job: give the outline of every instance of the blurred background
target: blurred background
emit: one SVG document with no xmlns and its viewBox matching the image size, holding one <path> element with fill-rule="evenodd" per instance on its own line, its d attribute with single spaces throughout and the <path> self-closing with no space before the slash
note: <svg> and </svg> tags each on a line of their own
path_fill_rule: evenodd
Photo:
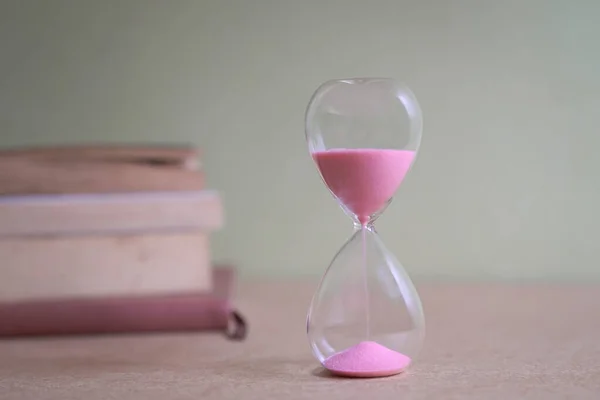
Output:
<svg viewBox="0 0 600 400">
<path fill-rule="evenodd" d="M 101 142 L 188 142 L 200 147 L 208 184 L 222 195 L 226 218 L 225 228 L 214 234 L 213 258 L 233 262 L 245 277 L 320 276 L 353 228 L 324 186 L 307 151 L 304 135 L 304 110 L 314 90 L 326 79 L 363 76 L 390 76 L 404 81 L 415 93 L 423 108 L 425 126 L 419 158 L 395 199 L 377 225 L 383 240 L 416 280 L 506 280 L 579 281 L 600 280 L 600 270 L 597 266 L 600 219 L 600 158 L 595 155 L 600 143 L 598 112 L 600 108 L 600 2 L 592 0 L 339 1 L 195 0 L 50 0 L 0 0 L 0 147 Z"/>
</svg>

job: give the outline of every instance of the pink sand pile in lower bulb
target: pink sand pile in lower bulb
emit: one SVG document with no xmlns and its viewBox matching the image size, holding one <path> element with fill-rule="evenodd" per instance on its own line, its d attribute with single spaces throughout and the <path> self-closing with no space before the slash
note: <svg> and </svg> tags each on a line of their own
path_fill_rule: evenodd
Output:
<svg viewBox="0 0 600 400">
<path fill-rule="evenodd" d="M 325 368 L 336 375 L 351 377 L 356 377 L 369 378 L 391 376 L 402 372 L 411 364 L 411 358 L 372 341 L 363 341 L 357 345 L 335 354 L 326 359 L 323 364 Z"/>
</svg>

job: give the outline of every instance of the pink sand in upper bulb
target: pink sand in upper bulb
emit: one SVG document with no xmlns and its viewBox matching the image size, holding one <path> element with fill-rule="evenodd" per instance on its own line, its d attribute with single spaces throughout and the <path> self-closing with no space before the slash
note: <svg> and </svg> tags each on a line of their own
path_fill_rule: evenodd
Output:
<svg viewBox="0 0 600 400">
<path fill-rule="evenodd" d="M 397 374 L 403 371 L 410 365 L 411 361 L 409 357 L 388 348 L 372 341 L 364 341 L 355 346 L 333 355 L 328 358 L 323 362 L 323 366 L 331 372 L 337 375 L 351 377 L 361 377 L 365 378 L 378 377 L 383 377 Z"/>
<path fill-rule="evenodd" d="M 313 153 L 314 158 L 326 184 L 330 189 L 345 206 L 357 216 L 360 222 L 364 224 L 368 222 L 370 216 L 381 210 L 387 201 L 391 199 L 403 180 L 412 163 L 415 153 L 407 150 L 379 149 L 333 149 Z"/>
</svg>

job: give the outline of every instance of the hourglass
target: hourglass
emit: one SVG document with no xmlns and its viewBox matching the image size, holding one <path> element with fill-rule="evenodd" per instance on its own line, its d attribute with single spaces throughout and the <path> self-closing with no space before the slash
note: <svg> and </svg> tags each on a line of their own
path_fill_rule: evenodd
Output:
<svg viewBox="0 0 600 400">
<path fill-rule="evenodd" d="M 392 79 L 382 78 L 358 78 L 327 81 L 321 85 L 312 96 L 306 112 L 306 137 L 310 153 L 325 184 L 354 225 L 354 233 L 338 252 L 326 271 L 312 300 L 307 319 L 307 332 L 313 354 L 327 370 L 336 375 L 351 377 L 380 377 L 394 375 L 405 371 L 419 353 L 424 337 L 424 317 L 419 296 L 404 268 L 384 245 L 374 227 L 375 220 L 383 213 L 414 162 L 420 145 L 422 126 L 422 117 L 420 107 L 414 95 L 408 88 Z"/>
</svg>

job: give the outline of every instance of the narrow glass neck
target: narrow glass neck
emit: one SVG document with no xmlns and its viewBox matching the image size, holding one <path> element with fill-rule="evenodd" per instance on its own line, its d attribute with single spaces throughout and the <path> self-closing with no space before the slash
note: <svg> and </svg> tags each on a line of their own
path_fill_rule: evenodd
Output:
<svg viewBox="0 0 600 400">
<path fill-rule="evenodd" d="M 377 213 L 370 216 L 367 221 L 367 218 L 361 220 L 358 216 L 351 213 L 348 213 L 352 220 L 355 230 L 360 230 L 364 228 L 371 231 L 374 231 L 374 225 L 383 211 L 383 209 Z"/>
<path fill-rule="evenodd" d="M 365 229 L 369 231 L 374 232 L 375 231 L 374 224 L 373 225 L 374 220 L 372 221 L 370 221 L 364 224 L 361 224 L 361 223 L 357 221 L 353 221 L 353 226 L 355 231 L 359 231 Z"/>
<path fill-rule="evenodd" d="M 373 227 L 375 222 L 384 212 L 392 201 L 394 197 L 391 197 L 378 211 L 368 216 L 361 216 L 354 213 L 349 209 L 342 204 L 342 207 L 346 214 L 351 218 L 356 229 L 360 230 L 363 227 L 365 227 L 372 231 L 375 229 Z"/>
</svg>

